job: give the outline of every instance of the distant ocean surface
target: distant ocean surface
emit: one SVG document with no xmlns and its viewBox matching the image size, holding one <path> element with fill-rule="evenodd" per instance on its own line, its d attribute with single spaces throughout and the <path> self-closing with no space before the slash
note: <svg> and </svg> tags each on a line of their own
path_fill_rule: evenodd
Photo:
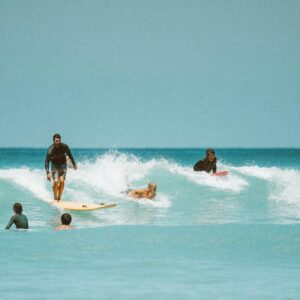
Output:
<svg viewBox="0 0 300 300">
<path fill-rule="evenodd" d="M 78 166 L 78 171 L 68 169 L 64 200 L 92 203 L 116 203 L 118 207 L 90 212 L 71 212 L 76 230 L 60 232 L 52 230 L 59 224 L 61 211 L 49 204 L 52 199 L 52 185 L 47 181 L 44 166 L 46 149 L 0 149 L 0 264 L 0 299 L 7 299 L 142 299 L 300 299 L 300 149 L 215 149 L 218 160 L 218 170 L 229 170 L 229 176 L 217 177 L 192 170 L 194 163 L 205 156 L 205 149 L 71 149 Z M 13 213 L 12 205 L 16 202 L 21 202 L 30 227 L 29 231 L 3 230 Z M 127 188 L 145 188 L 150 181 L 158 184 L 156 200 L 131 200 L 123 193 Z"/>
</svg>

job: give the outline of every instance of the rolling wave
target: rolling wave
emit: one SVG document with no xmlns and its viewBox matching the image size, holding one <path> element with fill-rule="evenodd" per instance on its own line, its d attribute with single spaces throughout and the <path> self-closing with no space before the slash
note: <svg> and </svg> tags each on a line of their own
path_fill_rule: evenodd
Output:
<svg viewBox="0 0 300 300">
<path fill-rule="evenodd" d="M 269 195 L 269 200 L 278 200 L 293 203 L 300 203 L 300 192 L 299 188 L 300 172 L 292 169 L 283 169 L 276 167 L 269 167 L 247 166 L 237 167 L 219 163 L 218 166 L 219 170 L 230 170 L 229 176 L 223 177 L 216 177 L 206 173 L 193 171 L 191 167 L 181 165 L 163 158 L 153 158 L 149 160 L 144 160 L 133 155 L 121 154 L 116 152 L 102 155 L 93 160 L 86 160 L 78 163 L 78 171 L 68 170 L 65 194 L 65 199 L 72 199 L 72 201 L 88 201 L 92 202 L 107 201 L 132 201 L 123 193 L 129 188 L 139 188 L 144 187 L 151 181 L 158 183 L 158 193 L 155 201 L 140 200 L 141 205 L 163 208 L 169 208 L 176 197 L 175 188 L 187 192 L 195 187 L 201 188 L 206 186 L 211 192 L 218 191 L 234 194 L 242 193 L 246 189 L 253 189 L 249 182 L 249 176 L 264 181 L 272 186 Z M 44 170 L 28 168 L 0 169 L 0 180 L 16 185 L 30 192 L 37 198 L 47 202 L 52 200 L 52 186 L 46 179 Z"/>
<path fill-rule="evenodd" d="M 288 169 L 283 169 L 276 167 L 272 167 L 246 166 L 241 167 L 232 167 L 231 169 L 239 173 L 244 175 L 254 177 L 263 180 L 272 185 L 272 188 L 269 195 L 269 199 L 274 200 L 284 201 L 292 203 L 300 203 L 300 185 L 299 187 L 300 179 L 300 173 L 298 170 Z"/>
</svg>

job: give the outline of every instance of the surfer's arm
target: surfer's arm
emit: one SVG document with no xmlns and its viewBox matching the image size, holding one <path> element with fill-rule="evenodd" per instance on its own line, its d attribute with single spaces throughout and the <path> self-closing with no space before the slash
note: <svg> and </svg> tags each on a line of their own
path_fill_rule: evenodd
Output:
<svg viewBox="0 0 300 300">
<path fill-rule="evenodd" d="M 134 190 L 130 191 L 129 195 L 134 198 L 144 198 L 147 194 L 147 190 L 143 189 L 139 189 L 141 190 Z"/>
<path fill-rule="evenodd" d="M 66 153 L 70 159 L 72 163 L 73 167 L 76 167 L 76 164 L 72 154 L 69 147 L 67 145 L 66 147 Z"/>
<path fill-rule="evenodd" d="M 10 229 L 10 228 L 14 222 L 15 216 L 12 216 L 8 224 L 5 229 Z"/>
<path fill-rule="evenodd" d="M 151 199 L 155 198 L 156 194 L 157 193 L 150 192 L 148 193 L 147 194 L 146 198 Z"/>
<path fill-rule="evenodd" d="M 141 194 L 146 192 L 146 190 L 144 189 L 135 189 L 137 190 L 132 190 L 136 193 L 137 193 Z"/>
<path fill-rule="evenodd" d="M 216 165 L 217 160 L 216 158 L 213 169 L 213 173 L 216 173 L 217 171 L 217 163 Z"/>
<path fill-rule="evenodd" d="M 45 168 L 47 175 L 49 172 L 49 168 L 50 156 L 48 152 L 47 153 L 45 161 Z"/>
</svg>

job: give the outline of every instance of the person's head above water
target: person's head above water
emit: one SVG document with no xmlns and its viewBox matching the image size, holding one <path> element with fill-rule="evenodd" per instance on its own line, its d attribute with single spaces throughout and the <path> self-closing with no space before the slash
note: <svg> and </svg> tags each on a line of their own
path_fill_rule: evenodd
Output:
<svg viewBox="0 0 300 300">
<path fill-rule="evenodd" d="M 157 186 L 155 183 L 149 183 L 148 185 L 148 189 L 151 191 L 156 192 Z"/>
<path fill-rule="evenodd" d="M 215 154 L 215 153 L 214 149 L 210 148 L 206 150 L 206 159 L 211 162 L 212 162 L 216 159 Z"/>
<path fill-rule="evenodd" d="M 63 213 L 65 214 L 62 214 L 61 219 L 61 223 L 64 225 L 69 225 L 71 223 L 72 219 L 71 215 L 67 213 Z"/>
<path fill-rule="evenodd" d="M 61 142 L 61 135 L 57 133 L 53 135 L 53 141 L 55 146 L 58 147 L 60 146 Z"/>
<path fill-rule="evenodd" d="M 13 205 L 13 209 L 16 214 L 21 214 L 23 209 L 22 210 L 22 205 L 20 203 L 16 203 Z"/>
</svg>

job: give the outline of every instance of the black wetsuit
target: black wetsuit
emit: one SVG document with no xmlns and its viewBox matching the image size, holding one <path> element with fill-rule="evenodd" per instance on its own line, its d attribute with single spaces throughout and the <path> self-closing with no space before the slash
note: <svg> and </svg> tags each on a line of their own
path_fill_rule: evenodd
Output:
<svg viewBox="0 0 300 300">
<path fill-rule="evenodd" d="M 61 165 L 66 164 L 66 155 L 68 155 L 72 162 L 73 166 L 76 165 L 76 164 L 69 148 L 68 145 L 61 143 L 59 147 L 55 147 L 53 143 L 48 149 L 45 161 L 45 168 L 47 173 L 49 173 L 49 162 L 52 161 L 50 162 L 57 165 Z"/>
<path fill-rule="evenodd" d="M 14 214 L 16 215 L 12 216 L 8 224 L 5 229 L 9 229 L 12 225 L 13 224 L 15 224 L 16 228 L 19 229 L 28 229 L 28 220 L 26 216 L 21 214 Z"/>
<path fill-rule="evenodd" d="M 200 160 L 193 166 L 194 171 L 204 171 L 209 173 L 212 169 L 215 174 L 217 170 L 217 164 L 216 166 L 217 158 L 215 158 L 212 162 L 207 159 Z"/>
</svg>

